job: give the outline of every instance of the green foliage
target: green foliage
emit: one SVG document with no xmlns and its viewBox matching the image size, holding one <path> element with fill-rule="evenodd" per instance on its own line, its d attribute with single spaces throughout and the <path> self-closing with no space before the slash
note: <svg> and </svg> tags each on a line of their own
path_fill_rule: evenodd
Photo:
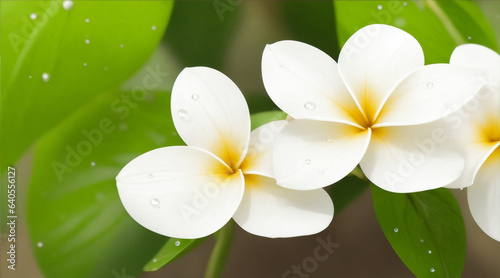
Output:
<svg viewBox="0 0 500 278">
<path fill-rule="evenodd" d="M 1 42 L 2 58 L 1 69 L 2 75 L 1 92 L 1 127 L 2 157 L 3 163 L 15 163 L 26 150 L 37 138 L 73 113 L 77 109 L 105 90 L 118 86 L 140 68 L 156 47 L 167 25 L 173 2 L 167 1 L 125 1 L 118 5 L 113 1 L 74 1 L 71 9 L 64 9 L 61 1 L 1 1 Z"/>
<path fill-rule="evenodd" d="M 426 64 L 435 63 L 448 63 L 451 55 L 456 46 L 467 43 L 476 43 L 498 50 L 493 29 L 475 2 L 471 1 L 443 1 L 425 0 L 423 1 L 334 1 L 335 7 L 339 42 L 342 47 L 349 37 L 362 27 L 372 24 L 386 24 L 394 26 L 406 31 L 415 37 L 421 45 L 425 54 Z"/>
<path fill-rule="evenodd" d="M 185 239 L 169 238 L 165 244 L 157 253 L 144 267 L 144 271 L 155 271 L 181 257 L 197 247 L 205 241 L 208 237 L 197 239 Z"/>
<path fill-rule="evenodd" d="M 37 260 L 42 271 L 48 277 L 111 277 L 114 270 L 120 273 L 124 268 L 128 275 L 137 275 L 158 250 L 161 246 L 165 238 L 142 227 L 129 216 L 120 201 L 116 186 L 115 178 L 119 171 L 132 159 L 149 150 L 170 145 L 183 145 L 182 141 L 175 131 L 170 114 L 170 94 L 161 92 L 152 94 L 139 95 L 135 89 L 134 93 L 109 93 L 102 95 L 45 136 L 36 145 L 32 177 L 28 194 L 27 216 L 30 235 Z M 38 247 L 39 242 L 44 246 Z"/>
<path fill-rule="evenodd" d="M 373 185 L 372 190 L 373 201 L 377 217 L 384 234 L 400 258 L 417 277 L 460 277 L 464 266 L 466 249 L 465 227 L 460 209 L 455 199 L 448 189 L 439 189 L 415 193 L 405 194 L 391 193 L 383 190 Z"/>
</svg>

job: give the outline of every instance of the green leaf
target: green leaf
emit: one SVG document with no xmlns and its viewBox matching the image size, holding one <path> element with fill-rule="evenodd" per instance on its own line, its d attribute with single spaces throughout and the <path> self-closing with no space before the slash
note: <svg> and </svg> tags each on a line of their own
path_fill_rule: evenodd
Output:
<svg viewBox="0 0 500 278">
<path fill-rule="evenodd" d="M 177 1 L 172 16 L 170 24 L 165 37 L 165 41 L 172 50 L 177 58 L 179 58 L 183 67 L 200 66 L 206 66 L 221 70 L 224 62 L 230 41 L 234 32 L 238 16 L 241 9 L 237 7 L 242 3 L 237 1 L 215 0 L 213 1 Z"/>
<path fill-rule="evenodd" d="M 498 50 L 493 29 L 475 2 L 471 1 L 446 1 L 424 0 L 422 1 L 334 1 L 337 23 L 339 43 L 341 47 L 353 33 L 365 26 L 377 23 L 391 25 L 406 31 L 415 37 L 421 45 L 425 54 L 426 64 L 435 63 L 448 63 L 451 55 L 456 46 L 467 43 L 476 43 Z"/>
<path fill-rule="evenodd" d="M 329 194 L 333 202 L 335 210 L 335 214 L 338 214 L 367 189 L 370 184 L 368 180 L 360 178 L 354 175 L 350 174 L 334 184 L 329 188 Z"/>
<path fill-rule="evenodd" d="M 191 251 L 197 247 L 205 241 L 208 237 L 197 239 L 185 239 L 169 238 L 166 243 L 148 263 L 144 267 L 144 271 L 155 271 L 167 264 L 177 259 Z"/>
<path fill-rule="evenodd" d="M 417 277 L 460 277 L 464 266 L 466 249 L 466 242 L 465 227 L 459 206 L 452 194 L 446 189 L 439 189 L 415 193 L 404 194 L 390 193 L 372 185 L 372 193 L 375 210 L 379 223 L 386 237 L 400 258 Z"/>
<path fill-rule="evenodd" d="M 292 33 L 293 39 L 310 44 L 322 50 L 335 59 L 338 57 L 339 51 L 337 39 L 334 7 L 332 2 L 326 1 L 280 1 L 276 3 L 283 9 L 285 22 L 288 30 Z"/>
<path fill-rule="evenodd" d="M 100 96 L 91 103 L 75 113 L 73 116 L 43 137 L 36 145 L 33 164 L 33 170 L 27 198 L 27 217 L 29 232 L 36 258 L 41 269 L 46 277 L 113 277 L 114 273 L 125 273 L 131 276 L 141 273 L 143 267 L 163 245 L 165 238 L 142 227 L 131 218 L 125 210 L 119 198 L 116 186 L 115 177 L 128 162 L 139 155 L 156 148 L 172 145 L 184 145 L 176 132 L 170 114 L 170 93 L 141 93 L 140 87 L 131 93 L 108 93 Z"/>
<path fill-rule="evenodd" d="M 274 121 L 282 120 L 286 119 L 287 115 L 287 114 L 281 111 L 277 110 L 273 111 L 271 111 L 256 113 L 251 115 L 251 129 L 253 130 L 267 123 Z"/>
<path fill-rule="evenodd" d="M 1 31 L 0 44 L 2 52 L 1 117 L 2 163 L 15 163 L 31 144 L 43 134 L 65 119 L 77 109 L 90 101 L 105 90 L 115 88 L 139 69 L 156 47 L 164 32 L 172 9 L 173 1 L 73 1 L 73 6 L 68 10 L 63 8 L 62 1 L 1 1 Z"/>
</svg>

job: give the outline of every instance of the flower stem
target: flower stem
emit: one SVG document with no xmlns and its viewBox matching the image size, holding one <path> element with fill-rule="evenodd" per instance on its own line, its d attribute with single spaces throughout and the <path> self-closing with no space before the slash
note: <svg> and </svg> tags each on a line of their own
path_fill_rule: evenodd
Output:
<svg viewBox="0 0 500 278">
<path fill-rule="evenodd" d="M 216 278 L 220 277 L 223 271 L 229 252 L 231 245 L 233 234 L 234 221 L 232 219 L 216 233 L 214 234 L 216 238 L 216 243 L 210 257 L 206 270 L 205 274 L 205 278 Z"/>
</svg>

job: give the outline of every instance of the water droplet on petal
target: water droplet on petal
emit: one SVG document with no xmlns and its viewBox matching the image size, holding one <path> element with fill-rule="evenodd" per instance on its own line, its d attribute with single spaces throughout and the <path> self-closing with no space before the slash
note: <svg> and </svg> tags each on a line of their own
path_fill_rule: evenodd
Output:
<svg viewBox="0 0 500 278">
<path fill-rule="evenodd" d="M 306 159 L 305 162 L 306 165 L 310 165 L 311 161 L 310 159 Z"/>
<path fill-rule="evenodd" d="M 187 111 L 183 109 L 179 109 L 181 110 L 178 110 L 177 114 L 181 120 L 183 120 L 187 122 L 189 122 L 191 119 Z"/>
<path fill-rule="evenodd" d="M 194 94 L 191 96 L 192 100 L 197 101 L 199 98 L 200 97 L 196 94 Z"/>
<path fill-rule="evenodd" d="M 37 244 L 36 244 L 38 248 L 44 247 L 42 246 L 44 245 L 43 242 L 37 242 Z"/>
<path fill-rule="evenodd" d="M 430 272 L 435 272 L 435 269 L 434 268 L 430 268 Z"/>
<path fill-rule="evenodd" d="M 85 21 L 87 23 L 89 23 L 89 18 L 86 18 Z"/>
<path fill-rule="evenodd" d="M 42 78 L 44 82 L 48 82 L 50 79 L 50 75 L 47 73 L 43 73 L 42 76 Z"/>
<path fill-rule="evenodd" d="M 97 166 L 95 165 L 97 164 L 93 161 L 89 164 L 93 167 Z"/>
<path fill-rule="evenodd" d="M 157 27 L 154 25 L 150 28 L 154 31 L 154 29 L 155 31 Z"/>
<path fill-rule="evenodd" d="M 461 187 L 460 190 L 463 190 L 465 188 Z"/>
<path fill-rule="evenodd" d="M 85 42 L 87 44 L 91 43 L 90 42 L 89 39 L 86 39 Z"/>
<path fill-rule="evenodd" d="M 304 107 L 308 110 L 314 110 L 316 107 L 315 103 L 311 102 L 308 102 L 304 104 Z"/>
<path fill-rule="evenodd" d="M 428 254 L 432 254 L 432 251 L 430 250 L 428 250 Z"/>
<path fill-rule="evenodd" d="M 37 18 L 37 14 L 36 13 L 32 13 L 31 15 L 30 13 L 30 17 L 33 21 L 34 20 Z"/>
<path fill-rule="evenodd" d="M 148 177 L 149 179 L 153 179 L 154 177 L 154 175 L 153 174 L 149 174 Z"/>
<path fill-rule="evenodd" d="M 432 82 L 428 82 L 427 84 L 427 88 L 429 88 L 429 89 L 433 87 L 434 84 Z"/>
<path fill-rule="evenodd" d="M 383 8 L 383 6 L 382 5 L 378 5 L 377 8 L 378 10 L 382 10 Z"/>
<path fill-rule="evenodd" d="M 327 136 L 326 139 L 327 142 L 332 142 L 333 140 L 332 136 Z"/>
<path fill-rule="evenodd" d="M 175 244 L 175 246 L 180 246 L 180 241 L 177 241 L 173 244 Z"/>
<path fill-rule="evenodd" d="M 324 170 L 322 169 L 321 169 L 317 172 L 321 175 L 325 174 L 324 173 Z"/>
<path fill-rule="evenodd" d="M 74 3 L 72 2 L 74 1 L 68 0 L 64 0 L 62 4 L 64 9 L 67 10 L 73 9 L 72 8 Z"/>
<path fill-rule="evenodd" d="M 396 233 L 400 230 L 398 228 L 394 228 L 394 232 Z"/>
<path fill-rule="evenodd" d="M 159 207 L 160 203 L 160 201 L 156 198 L 154 198 L 150 200 L 151 205 L 156 208 Z"/>
</svg>

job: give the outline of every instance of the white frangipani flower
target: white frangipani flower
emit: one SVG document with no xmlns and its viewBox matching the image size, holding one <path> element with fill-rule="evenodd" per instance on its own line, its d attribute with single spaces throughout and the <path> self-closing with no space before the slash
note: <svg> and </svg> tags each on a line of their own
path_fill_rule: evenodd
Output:
<svg viewBox="0 0 500 278">
<path fill-rule="evenodd" d="M 437 121 L 452 112 L 448 107 L 473 96 L 479 90 L 478 77 L 472 71 L 446 64 L 424 65 L 424 55 L 419 43 L 409 34 L 394 27 L 376 24 L 362 28 L 349 39 L 341 50 L 338 64 L 325 53 L 309 45 L 294 41 L 282 41 L 267 46 L 264 51 L 262 63 L 263 79 L 267 92 L 276 104 L 296 120 L 290 122 L 278 136 L 274 152 L 274 163 L 275 177 L 279 185 L 293 189 L 312 189 L 327 186 L 341 179 L 354 169 L 359 163 L 365 175 L 377 186 L 392 192 L 416 192 L 445 186 L 456 179 L 462 172 L 464 165 L 463 157 L 448 144 L 443 144 L 447 135 L 444 131 L 427 124 Z"/>
<path fill-rule="evenodd" d="M 331 199 L 323 189 L 307 191 L 295 191 L 278 186 L 273 177 L 272 162 L 272 149 L 276 135 L 285 125 L 285 121 L 272 122 L 250 132 L 250 116 L 246 102 L 237 86 L 223 74 L 213 69 L 202 67 L 184 69 L 177 78 L 172 91 L 171 108 L 174 124 L 180 136 L 188 146 L 165 147 L 153 150 L 134 159 L 123 168 L 116 178 L 119 195 L 126 210 L 138 223 L 155 232 L 169 237 L 186 238 L 200 238 L 216 232 L 232 218 L 245 230 L 253 234 L 270 238 L 309 235 L 322 231 L 329 225 L 333 216 L 333 205 Z"/>
<path fill-rule="evenodd" d="M 483 76 L 485 86 L 474 98 L 470 100 L 458 111 L 450 115 L 446 119 L 450 124 L 450 128 L 455 135 L 463 144 L 466 155 L 466 160 L 464 172 L 460 178 L 453 183 L 449 187 L 461 188 L 469 186 L 467 190 L 469 207 L 473 217 L 482 230 L 495 240 L 500 241 L 500 103 L 500 55 L 486 47 L 474 44 L 466 44 L 455 48 L 449 64 L 480 71 Z"/>
</svg>

